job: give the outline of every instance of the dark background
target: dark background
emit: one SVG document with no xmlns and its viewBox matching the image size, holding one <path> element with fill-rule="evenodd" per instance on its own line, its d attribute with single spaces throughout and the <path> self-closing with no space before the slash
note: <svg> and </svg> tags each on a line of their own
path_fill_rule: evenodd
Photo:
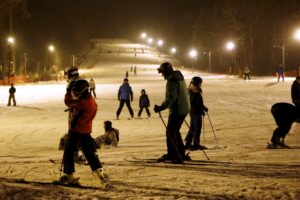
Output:
<svg viewBox="0 0 300 200">
<path fill-rule="evenodd" d="M 203 69 L 207 69 L 208 55 L 200 53 L 197 63 L 193 63 L 187 56 L 187 50 L 192 47 L 202 52 L 212 52 L 212 71 L 224 73 L 231 64 L 235 72 L 245 66 L 249 66 L 252 72 L 258 75 L 273 74 L 276 70 L 278 64 L 282 62 L 282 52 L 280 48 L 273 48 L 278 45 L 286 44 L 286 71 L 298 70 L 300 63 L 300 42 L 293 40 L 293 33 L 297 27 L 300 27 L 300 0 L 212 0 L 208 1 L 200 0 L 138 0 L 26 0 L 12 0 L 13 4 L 8 3 L 13 9 L 12 31 L 16 37 L 19 53 L 27 52 L 29 56 L 41 62 L 45 62 L 47 53 L 47 46 L 51 43 L 55 45 L 57 50 L 63 58 L 62 65 L 70 65 L 70 54 L 81 54 L 88 48 L 90 39 L 95 38 L 127 38 L 134 42 L 140 42 L 139 35 L 143 30 L 155 38 L 163 38 L 165 42 L 165 48 L 175 45 L 179 50 L 178 57 L 185 64 L 195 64 Z M 236 44 L 235 63 L 230 53 L 224 50 L 224 45 L 229 39 L 233 40 Z M 2 22 L 1 35 L 6 36 L 9 32 L 8 19 L 3 11 L 0 17 Z M 10 0 L 1 0 L 0 5 L 4 4 Z"/>
</svg>

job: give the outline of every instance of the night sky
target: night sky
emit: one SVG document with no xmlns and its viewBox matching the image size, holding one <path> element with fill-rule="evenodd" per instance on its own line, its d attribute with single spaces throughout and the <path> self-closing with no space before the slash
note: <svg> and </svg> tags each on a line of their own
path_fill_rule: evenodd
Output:
<svg viewBox="0 0 300 200">
<path fill-rule="evenodd" d="M 14 31 L 18 38 L 20 45 L 27 49 L 28 53 L 35 54 L 40 53 L 44 51 L 49 43 L 53 43 L 61 51 L 69 53 L 78 53 L 91 38 L 127 38 L 133 41 L 137 41 L 140 34 L 143 30 L 149 33 L 154 37 L 161 37 L 167 42 L 174 44 L 178 43 L 183 34 L 180 34 L 182 13 L 189 7 L 192 7 L 196 1 L 168 0 L 163 1 L 153 0 L 91 0 L 28 0 L 28 11 L 30 16 L 26 18 L 16 18 L 14 25 Z M 35 55 L 39 57 L 44 55 Z"/>
</svg>

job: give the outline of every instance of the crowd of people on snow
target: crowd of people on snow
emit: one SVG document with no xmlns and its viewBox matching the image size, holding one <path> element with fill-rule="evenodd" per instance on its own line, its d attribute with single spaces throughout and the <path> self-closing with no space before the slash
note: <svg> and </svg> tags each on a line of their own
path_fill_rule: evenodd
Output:
<svg viewBox="0 0 300 200">
<path fill-rule="evenodd" d="M 75 167 L 75 162 L 86 161 L 89 165 L 94 174 L 98 177 L 101 187 L 107 187 L 107 178 L 104 173 L 102 164 L 97 153 L 97 148 L 101 148 L 107 146 L 117 147 L 120 137 L 119 129 L 113 128 L 111 120 L 104 121 L 104 134 L 95 138 L 91 137 L 92 129 L 92 124 L 97 112 L 98 106 L 95 100 L 96 96 L 96 85 L 93 79 L 88 82 L 80 77 L 77 66 L 72 66 L 65 71 L 67 78 L 66 93 L 64 99 L 65 104 L 68 108 L 69 118 L 68 122 L 69 126 L 68 131 L 60 140 L 59 149 L 64 151 L 62 164 L 64 175 L 59 178 L 58 182 L 65 184 L 79 184 L 79 178 L 74 177 Z M 200 138 L 203 118 L 208 110 L 204 103 L 202 93 L 202 78 L 198 76 L 193 77 L 187 87 L 184 77 L 180 71 L 174 69 L 170 63 L 166 62 L 161 64 L 157 70 L 163 77 L 166 81 L 165 94 L 165 99 L 158 105 L 154 105 L 154 112 L 158 113 L 165 126 L 166 142 L 167 152 L 157 159 L 158 162 L 170 162 L 176 164 L 191 160 L 186 151 L 195 150 L 203 150 L 207 148 L 201 144 Z M 294 105 L 282 102 L 273 104 L 271 111 L 278 127 L 274 131 L 271 139 L 271 143 L 266 147 L 273 148 L 290 148 L 285 143 L 285 138 L 294 122 L 300 122 L 300 76 L 297 76 L 291 87 L 291 95 Z M 123 79 L 123 83 L 119 88 L 117 98 L 119 102 L 119 106 L 116 112 L 116 118 L 118 121 L 124 105 L 125 104 L 132 119 L 134 114 L 131 104 L 133 100 L 133 91 L 129 83 L 128 76 Z M 145 89 L 142 89 L 139 99 L 139 105 L 138 118 L 140 118 L 144 108 L 149 119 L 151 118 L 150 108 L 150 100 Z M 188 113 L 190 117 L 189 131 L 184 141 L 180 133 L 180 129 Z M 12 83 L 9 92 L 9 97 L 8 106 L 11 106 L 11 99 L 16 107 L 15 93 L 16 89 Z M 168 120 L 166 124 L 160 113 L 169 108 Z M 246 67 L 244 70 L 245 78 L 250 79 L 250 70 Z M 283 73 L 283 69 L 278 69 L 278 82 L 280 77 L 284 80 Z M 83 155 L 79 157 L 79 151 L 82 151 Z"/>
</svg>

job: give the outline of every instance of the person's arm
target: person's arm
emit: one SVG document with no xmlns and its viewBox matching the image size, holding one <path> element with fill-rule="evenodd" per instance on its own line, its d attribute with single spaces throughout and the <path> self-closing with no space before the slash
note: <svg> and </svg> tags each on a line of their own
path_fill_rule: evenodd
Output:
<svg viewBox="0 0 300 200">
<path fill-rule="evenodd" d="M 162 103 L 161 106 L 163 110 L 169 108 L 176 100 L 178 95 L 177 92 L 177 86 L 178 82 L 174 81 L 169 81 L 167 82 L 166 91 L 165 99 Z"/>
</svg>

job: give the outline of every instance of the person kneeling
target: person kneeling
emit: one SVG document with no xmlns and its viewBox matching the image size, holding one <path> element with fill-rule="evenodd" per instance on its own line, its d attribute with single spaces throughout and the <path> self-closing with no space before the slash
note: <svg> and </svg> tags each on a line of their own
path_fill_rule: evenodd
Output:
<svg viewBox="0 0 300 200">
<path fill-rule="evenodd" d="M 112 127 L 112 122 L 110 121 L 105 121 L 104 124 L 105 133 L 102 135 L 95 138 L 96 146 L 99 148 L 104 145 L 107 145 L 115 147 L 118 145 L 119 139 L 119 130 Z"/>
</svg>

